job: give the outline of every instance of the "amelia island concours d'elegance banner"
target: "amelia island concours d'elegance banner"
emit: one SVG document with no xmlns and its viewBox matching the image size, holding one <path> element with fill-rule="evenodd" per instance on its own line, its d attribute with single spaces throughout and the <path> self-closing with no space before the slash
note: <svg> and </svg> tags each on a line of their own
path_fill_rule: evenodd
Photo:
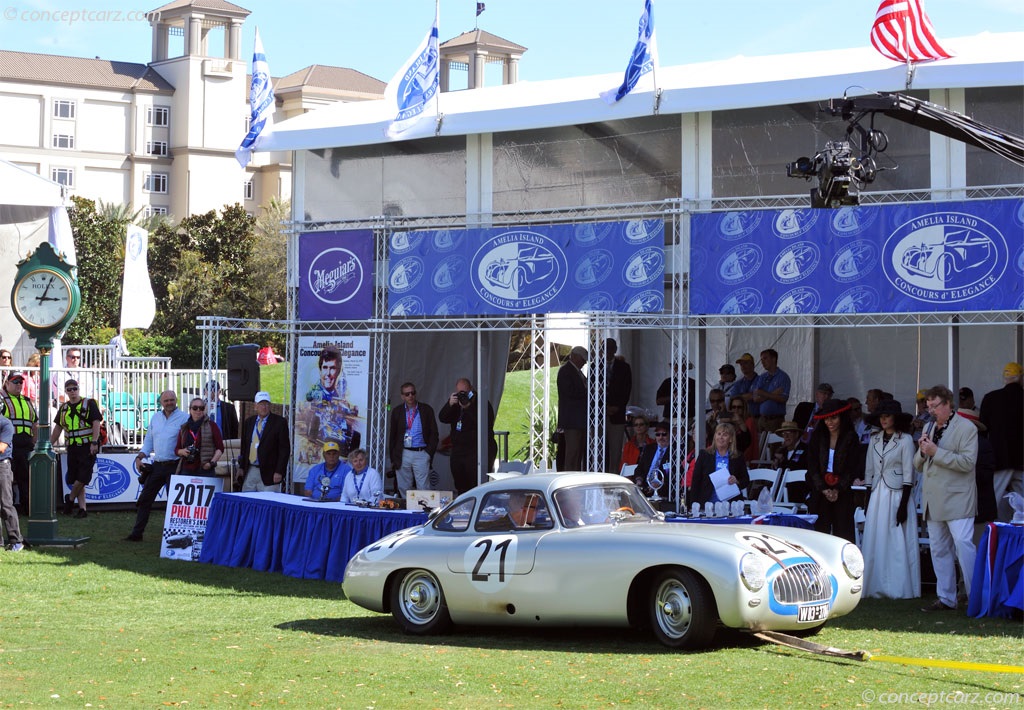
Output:
<svg viewBox="0 0 1024 710">
<path fill-rule="evenodd" d="M 661 312 L 664 302 L 664 222 L 660 220 L 636 220 L 612 222 L 473 229 L 396 232 L 391 236 L 388 279 L 389 309 L 390 316 L 435 316 L 533 314 L 557 312 L 605 311 L 628 313 Z"/>
<path fill-rule="evenodd" d="M 774 314 L 887 313 L 1024 310 L 1024 199 L 1011 199 L 815 209 L 759 210 L 694 215 L 692 219 L 690 312 L 696 314 Z"/>
</svg>

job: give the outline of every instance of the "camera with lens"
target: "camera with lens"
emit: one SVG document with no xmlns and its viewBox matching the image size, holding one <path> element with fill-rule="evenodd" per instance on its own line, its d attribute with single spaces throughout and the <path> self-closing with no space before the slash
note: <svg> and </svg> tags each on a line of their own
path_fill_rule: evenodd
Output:
<svg viewBox="0 0 1024 710">
<path fill-rule="evenodd" d="M 456 393 L 458 402 L 462 406 L 468 406 L 472 397 L 472 392 L 466 392 L 460 391 Z"/>
<path fill-rule="evenodd" d="M 194 445 L 189 445 L 186 449 L 185 463 L 190 464 L 194 464 L 198 460 L 199 454 L 199 449 Z"/>
</svg>

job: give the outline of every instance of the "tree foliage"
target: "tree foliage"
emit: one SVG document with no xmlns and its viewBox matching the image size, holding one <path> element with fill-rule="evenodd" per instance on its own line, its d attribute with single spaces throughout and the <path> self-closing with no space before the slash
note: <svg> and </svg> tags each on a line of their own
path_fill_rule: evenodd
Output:
<svg viewBox="0 0 1024 710">
<path fill-rule="evenodd" d="M 175 224 L 166 220 L 150 226 L 148 264 L 157 307 L 154 321 L 143 337 L 130 332 L 126 335 L 132 354 L 143 356 L 172 356 L 175 367 L 197 367 L 201 365 L 202 335 L 196 329 L 196 318 L 201 315 L 216 315 L 237 318 L 283 319 L 286 314 L 286 243 L 279 224 L 287 215 L 287 203 L 271 202 L 259 220 L 247 214 L 240 205 L 226 206 L 219 214 L 215 211 L 188 217 Z M 119 323 L 126 225 L 140 216 L 129 209 L 103 204 L 99 212 L 93 202 L 76 198 L 71 218 L 79 265 L 79 276 L 84 305 L 67 338 L 77 343 L 106 342 Z M 285 344 L 273 338 L 245 333 L 222 333 L 221 346 L 255 339 L 281 350 Z"/>
</svg>

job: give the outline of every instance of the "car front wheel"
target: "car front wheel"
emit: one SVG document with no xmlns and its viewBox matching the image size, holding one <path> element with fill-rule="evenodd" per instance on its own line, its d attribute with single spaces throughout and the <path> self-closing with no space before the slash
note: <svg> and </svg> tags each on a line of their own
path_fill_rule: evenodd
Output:
<svg viewBox="0 0 1024 710">
<path fill-rule="evenodd" d="M 452 624 L 440 582 L 434 574 L 426 570 L 417 569 L 404 572 L 391 589 L 391 606 L 393 615 L 401 628 L 407 633 L 422 635 L 442 633 L 450 629 Z"/>
<path fill-rule="evenodd" d="M 707 646 L 711 641 L 716 630 L 717 612 L 712 593 L 702 578 L 690 570 L 674 569 L 661 573 L 656 579 L 652 587 L 649 606 L 651 625 L 656 639 L 666 647 L 678 649 L 698 649 Z"/>
</svg>

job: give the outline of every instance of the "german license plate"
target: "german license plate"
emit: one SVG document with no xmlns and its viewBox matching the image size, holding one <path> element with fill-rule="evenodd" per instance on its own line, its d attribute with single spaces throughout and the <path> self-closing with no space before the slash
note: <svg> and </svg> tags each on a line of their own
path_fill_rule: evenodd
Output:
<svg viewBox="0 0 1024 710">
<path fill-rule="evenodd" d="M 816 604 L 814 605 L 801 605 L 798 609 L 798 622 L 815 622 L 828 620 L 829 608 L 828 604 Z"/>
</svg>

